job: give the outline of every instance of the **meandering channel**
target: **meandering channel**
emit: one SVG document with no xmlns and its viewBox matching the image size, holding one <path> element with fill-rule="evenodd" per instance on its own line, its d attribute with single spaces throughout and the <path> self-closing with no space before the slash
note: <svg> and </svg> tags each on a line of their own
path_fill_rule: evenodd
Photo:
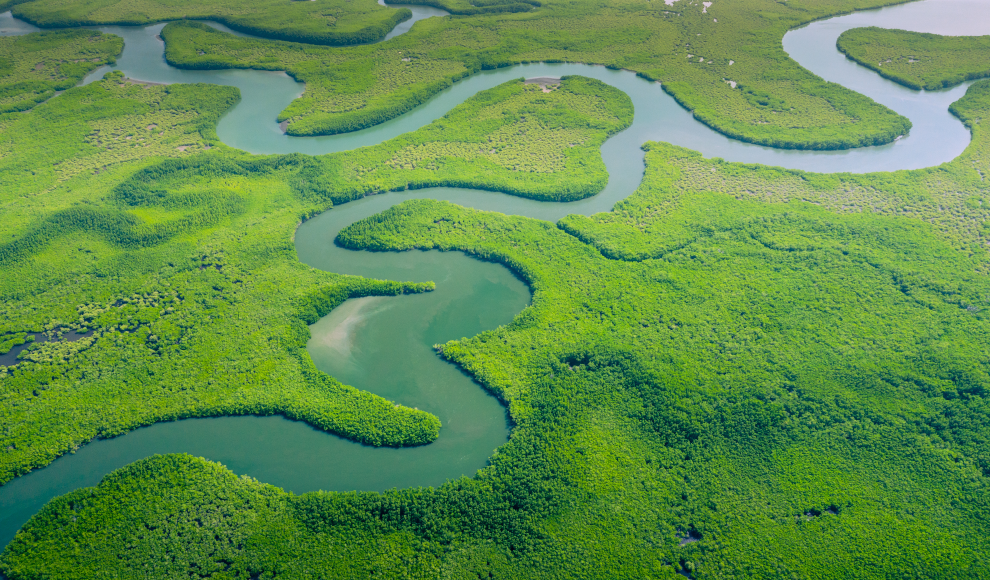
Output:
<svg viewBox="0 0 990 580">
<path fill-rule="evenodd" d="M 301 93 L 301 86 L 283 73 L 240 70 L 187 72 L 166 65 L 158 33 L 165 24 L 143 27 L 100 27 L 125 38 L 125 49 L 115 67 L 134 79 L 170 83 L 204 82 L 238 86 L 244 99 L 219 122 L 218 134 L 225 143 L 255 153 L 329 153 L 374 144 L 429 123 L 479 91 L 515 78 L 579 74 L 600 79 L 628 93 L 637 110 L 633 126 L 605 142 L 601 151 L 611 176 L 607 188 L 594 198 L 566 204 L 540 202 L 475 190 L 439 188 L 374 196 L 339 206 L 304 224 L 295 236 L 300 261 L 326 270 L 379 278 L 437 282 L 437 291 L 425 295 L 351 300 L 314 325 L 310 351 L 320 368 L 347 383 L 437 414 L 444 423 L 440 438 L 431 445 L 410 449 L 380 449 L 358 445 L 279 417 L 233 417 L 161 423 L 114 439 L 94 442 L 0 488 L 0 546 L 5 545 L 19 527 L 49 499 L 82 486 L 95 485 L 107 472 L 154 453 L 187 452 L 224 463 L 233 470 L 294 491 L 372 489 L 439 484 L 450 478 L 474 473 L 509 435 L 503 408 L 464 374 L 434 356 L 430 344 L 471 335 L 510 321 L 529 301 L 528 289 L 502 267 L 473 260 L 459 253 L 411 252 L 390 254 L 357 252 L 337 248 L 332 242 L 340 228 L 406 200 L 425 197 L 448 200 L 471 207 L 555 221 L 567 214 L 606 211 L 637 188 L 644 170 L 640 143 L 659 139 L 701 151 L 706 156 L 825 172 L 909 169 L 939 164 L 958 156 L 969 142 L 969 132 L 947 112 L 948 105 L 962 96 L 968 85 L 934 93 L 910 91 L 848 61 L 834 49 L 835 39 L 844 29 L 873 25 L 959 35 L 990 33 L 990 6 L 974 0 L 929 0 L 922 2 L 832 18 L 787 33 L 783 48 L 810 71 L 867 95 L 912 119 L 911 135 L 888 146 L 833 152 L 788 151 L 735 142 L 699 124 L 659 88 L 629 72 L 577 64 L 531 64 L 484 72 L 461 81 L 409 114 L 365 131 L 330 137 L 301 138 L 285 136 L 274 120 L 279 112 Z M 6 15 L 0 16 L 0 34 L 21 34 L 37 30 Z M 385 40 L 408 29 L 415 20 L 400 24 Z M 102 77 L 106 68 L 90 74 L 85 83 Z"/>
</svg>

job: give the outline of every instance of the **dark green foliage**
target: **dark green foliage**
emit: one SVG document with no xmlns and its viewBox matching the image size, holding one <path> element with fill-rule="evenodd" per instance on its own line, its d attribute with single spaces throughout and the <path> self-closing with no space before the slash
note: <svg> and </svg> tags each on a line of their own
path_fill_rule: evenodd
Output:
<svg viewBox="0 0 990 580">
<path fill-rule="evenodd" d="M 373 107 L 364 107 L 308 123 L 291 123 L 286 130 L 290 135 L 301 136 L 336 134 L 354 131 L 369 127 L 397 117 L 411 110 L 466 75 L 461 74 L 452 78 L 437 79 L 420 86 L 409 86 L 399 88 L 382 99 Z M 189 31 L 225 40 L 230 37 L 202 23 L 182 21 L 168 24 L 162 31 L 161 35 L 166 41 L 165 57 L 168 63 L 178 68 L 205 70 L 233 68 L 247 68 L 233 58 L 213 52 L 195 59 L 185 57 L 195 45 L 189 44 L 183 35 Z M 347 85 L 354 82 L 354 77 L 366 72 L 360 67 L 334 67 L 334 71 L 321 71 L 318 77 L 308 66 L 287 70 L 296 80 L 307 83 L 335 81 L 335 91 L 347 91 Z M 286 68 L 284 59 L 268 59 L 266 63 L 258 63 L 251 67 L 266 70 L 282 70 Z M 313 48 L 308 49 L 299 45 L 284 45 L 303 53 L 313 52 Z M 267 42 L 248 39 L 241 39 L 262 47 Z M 277 118 L 280 122 L 286 120 L 284 113 Z"/>
<path fill-rule="evenodd" d="M 11 386 L 11 401 L 30 392 L 26 407 L 56 414 L 21 425 L 15 414 L 5 421 L 16 428 L 16 453 L 0 462 L 0 478 L 18 474 L 96 436 L 111 436 L 158 420 L 225 414 L 282 414 L 369 444 L 398 446 L 428 443 L 438 436 L 440 424 L 434 416 L 343 385 L 317 370 L 303 348 L 309 337 L 307 328 L 347 298 L 428 291 L 433 285 L 363 280 L 316 272 L 299 264 L 289 241 L 297 221 L 368 191 L 352 168 L 387 160 L 408 147 L 497 146 L 490 160 L 425 155 L 423 162 L 448 164 L 438 176 L 397 167 L 370 176 L 388 186 L 418 182 L 463 183 L 486 175 L 490 189 L 514 182 L 523 194 L 536 195 L 555 184 L 563 191 L 602 186 L 607 178 L 596 149 L 606 136 L 630 122 L 632 109 L 626 96 L 589 79 L 571 78 L 550 93 L 515 81 L 483 93 L 453 111 L 450 116 L 415 133 L 372 148 L 320 158 L 299 155 L 249 156 L 219 146 L 193 154 L 168 148 L 137 149 L 172 154 L 179 158 L 110 163 L 106 181 L 91 173 L 93 165 L 114 160 L 99 152 L 75 179 L 84 196 L 64 205 L 34 207 L 28 197 L 5 225 L 12 234 L 0 244 L 0 264 L 13 273 L 2 288 L 12 305 L 46 300 L 47 307 L 37 310 L 43 321 L 13 323 L 12 338 L 34 328 L 95 329 L 93 340 L 80 349 L 28 350 L 30 358 L 2 374 Z M 198 139 L 214 133 L 216 118 L 237 99 L 236 89 L 199 85 L 156 87 L 129 84 L 120 73 L 110 73 L 103 82 L 71 90 L 23 119 L 46 146 L 41 151 L 21 146 L 11 160 L 13 169 L 32 168 L 24 187 L 37 183 L 38 164 L 85 160 L 85 136 L 106 118 L 123 124 L 121 129 L 99 131 L 98 143 L 115 142 L 110 135 L 153 135 L 167 124 L 164 112 L 175 111 Z M 59 402 L 48 408 L 46 391 L 72 397 L 85 415 L 115 396 L 145 401 L 109 414 L 94 414 L 79 425 L 54 425 Z M 66 298 L 42 298 L 68 281 L 81 285 Z M 512 170 L 524 157 L 539 178 L 527 186 L 528 173 Z M 137 309 L 118 294 L 132 295 L 140 287 Z M 131 362 L 124 368 L 113 362 L 124 356 Z M 204 374 L 199 365 L 217 366 L 215 371 Z M 60 379 L 44 378 L 54 371 L 67 375 Z M 221 355 L 225 364 L 203 363 Z M 34 389 L 39 380 L 49 381 L 46 389 Z M 71 190 L 58 189 L 69 200 Z M 266 223 L 270 211 L 278 220 Z M 274 291 L 278 306 L 269 303 Z"/>
<path fill-rule="evenodd" d="M 528 12 L 543 5 L 539 0 L 473 0 L 469 1 L 465 0 L 428 0 L 420 4 L 440 8 L 453 14 L 465 16 L 487 14 Z"/>
<path fill-rule="evenodd" d="M 965 81 L 990 77 L 990 36 L 974 37 L 968 36 L 948 37 L 932 34 L 867 27 L 847 30 L 837 39 L 837 48 L 849 58 L 889 79 L 913 89 L 937 90 L 957 85 Z"/>
<path fill-rule="evenodd" d="M 32 521 L 4 555 L 4 569 L 15 578 L 42 570 L 66 579 L 148 565 L 166 577 L 174 569 L 226 570 L 234 577 L 268 574 L 297 578 L 489 575 L 514 578 L 673 577 L 677 570 L 693 570 L 695 577 L 897 577 L 918 573 L 935 578 L 979 578 L 987 574 L 985 444 L 988 323 L 983 310 L 990 285 L 972 270 L 986 261 L 985 254 L 969 258 L 936 237 L 931 226 L 914 219 L 868 214 L 839 214 L 803 202 L 767 203 L 691 189 L 693 174 L 686 169 L 665 188 L 645 189 L 653 203 L 678 193 L 651 221 L 690 225 L 702 214 L 713 225 L 661 258 L 634 262 L 611 260 L 552 224 L 425 200 L 404 203 L 343 230 L 338 241 L 347 246 L 384 250 L 430 248 L 462 251 L 511 266 L 534 290 L 533 305 L 507 327 L 444 345 L 443 353 L 506 399 L 516 427 L 512 438 L 475 479 L 451 482 L 439 488 L 348 494 L 284 494 L 185 456 L 153 458 L 110 475 L 100 486 L 57 499 Z M 646 185 L 680 152 L 653 145 Z M 244 519 L 217 523 L 217 539 L 196 531 L 209 514 L 237 511 Z M 767 178 L 758 167 L 733 166 L 729 184 Z M 148 555 L 130 559 L 128 545 L 142 546 Z M 184 554 L 180 559 L 151 560 L 159 553 Z M 189 507 L 162 525 L 178 504 Z M 719 163 L 688 156 L 705 168 Z M 689 531 L 698 542 L 680 546 Z"/>
<path fill-rule="evenodd" d="M 641 189 L 607 213 L 549 223 L 425 200 L 404 203 L 342 230 L 337 242 L 348 247 L 388 251 L 437 248 L 504 263 L 531 286 L 534 301 L 510 325 L 443 345 L 442 353 L 506 402 L 514 427 L 512 437 L 477 475 L 430 489 L 294 495 L 238 476 L 213 463 L 181 455 L 147 458 L 48 504 L 0 556 L 0 569 L 12 580 L 35 578 L 151 577 L 278 578 L 677 578 L 679 572 L 697 578 L 984 578 L 990 574 L 987 430 L 990 426 L 990 283 L 987 279 L 989 141 L 981 128 L 990 111 L 990 81 L 975 84 L 951 110 L 973 129 L 973 143 L 960 158 L 937 168 L 892 173 L 823 175 L 721 161 L 666 144 L 647 144 L 647 172 Z M 316 370 L 304 349 L 307 326 L 350 297 L 426 291 L 432 286 L 367 280 L 320 272 L 298 264 L 290 239 L 298 220 L 364 191 L 353 178 L 368 160 L 391 159 L 406 145 L 437 147 L 479 141 L 526 118 L 539 118 L 541 137 L 588 121 L 588 143 L 621 126 L 628 113 L 621 98 L 604 98 L 598 116 L 579 109 L 595 84 L 571 78 L 542 104 L 512 82 L 485 93 L 434 125 L 375 148 L 315 159 L 298 156 L 251 157 L 222 148 L 177 159 L 126 159 L 52 183 L 44 195 L 5 194 L 4 241 L 23 239 L 67 211 L 95 210 L 82 224 L 105 224 L 54 237 L 4 264 L 0 336 L 5 342 L 62 328 L 95 330 L 84 348 L 39 344 L 14 368 L 0 368 L 0 466 L 5 477 L 26 471 L 96 436 L 111 436 L 153 421 L 220 414 L 281 413 L 371 444 L 414 445 L 436 438 L 436 418 L 344 386 Z M 100 107 L 79 108 L 79 117 L 142 118 L 158 107 L 158 89 L 129 87 L 113 76 L 102 85 L 65 95 L 106 96 Z M 131 246 L 114 241 L 141 227 L 175 223 L 231 201 L 238 206 L 213 222 L 192 222 L 155 244 Z M 25 116 L 40 134 L 66 133 L 59 148 L 74 142 L 61 123 L 70 113 L 53 101 Z M 744 82 L 747 107 L 783 110 L 803 93 L 779 94 Z M 486 164 L 459 151 L 449 156 L 442 183 L 462 183 Z M 813 15 L 819 7 L 751 3 L 769 23 Z M 21 166 L 40 170 L 50 157 L 15 147 Z M 387 190 L 412 168 L 375 168 Z M 507 167 L 477 180 L 503 188 Z M 575 186 L 577 173 L 563 170 L 561 191 Z"/>
<path fill-rule="evenodd" d="M 990 110 L 990 81 L 980 81 L 972 85 L 968 90 L 964 98 L 952 103 L 949 110 L 962 121 L 972 131 L 974 140 L 982 142 L 985 138 L 982 132 L 983 127 L 979 124 L 986 111 Z"/>
<path fill-rule="evenodd" d="M 197 113 L 195 127 L 208 143 L 219 144 L 215 129 L 221 115 L 240 100 L 239 90 L 231 87 L 226 87 L 209 91 L 202 91 L 202 85 L 188 85 L 181 84 L 167 86 L 165 96 L 161 102 L 161 109 L 166 110 L 189 111 Z"/>
<path fill-rule="evenodd" d="M 34 340 L 34 336 L 23 332 L 16 332 L 12 333 L 4 333 L 0 338 L 0 354 L 5 354 L 11 351 L 15 347 L 23 345 L 31 342 Z"/>
<path fill-rule="evenodd" d="M 60 211 L 46 218 L 17 240 L 0 246 L 0 264 L 6 264 L 39 252 L 56 239 L 79 232 L 95 233 L 116 246 L 133 249 L 158 245 L 184 232 L 218 224 L 226 218 L 243 212 L 246 204 L 235 192 L 221 188 L 206 188 L 176 194 L 177 183 L 193 177 L 216 179 L 231 175 L 247 175 L 251 173 L 269 173 L 285 167 L 293 167 L 300 162 L 300 156 L 254 159 L 233 159 L 216 155 L 202 155 L 195 157 L 166 161 L 138 172 L 115 188 L 111 196 L 118 207 L 99 208 L 75 207 Z M 129 207 L 160 207 L 170 210 L 189 210 L 188 214 L 173 220 L 147 224 L 126 211 Z M 215 127 L 215 119 L 208 126 Z"/>
<path fill-rule="evenodd" d="M 618 203 L 612 213 L 589 216 L 572 215 L 560 220 L 559 227 L 595 247 L 607 257 L 625 260 L 642 260 L 662 257 L 705 235 L 726 229 L 724 209 L 716 202 L 680 212 L 663 213 L 676 206 L 688 186 L 716 191 L 736 197 L 751 197 L 768 201 L 807 200 L 837 211 L 870 212 L 909 216 L 929 221 L 966 253 L 981 253 L 990 234 L 983 225 L 990 209 L 983 177 L 990 174 L 986 161 L 987 138 L 979 121 L 990 111 L 990 81 L 980 81 L 971 86 L 964 97 L 951 105 L 950 110 L 972 130 L 973 142 L 961 157 L 949 164 L 923 170 L 870 174 L 815 174 L 801 171 L 725 162 L 719 160 L 705 161 L 698 153 L 666 144 L 646 144 L 650 178 L 645 180 L 636 194 Z M 782 247 L 802 248 L 811 243 L 802 235 L 782 243 Z"/>
<path fill-rule="evenodd" d="M 230 176 L 247 176 L 252 174 L 271 175 L 280 170 L 307 167 L 312 163 L 311 158 L 298 154 L 262 157 L 212 154 L 203 154 L 195 156 L 164 161 L 136 172 L 114 188 L 112 199 L 124 206 L 146 206 L 161 205 L 172 209 L 194 206 L 215 196 L 212 190 L 199 190 L 181 195 L 175 194 L 175 189 L 191 180 L 201 180 L 206 182 Z"/>
<path fill-rule="evenodd" d="M 986 417 L 972 417 L 968 428 L 957 418 L 963 410 L 984 409 L 983 398 L 990 381 L 983 344 L 987 282 L 969 272 L 987 257 L 972 260 L 931 239 L 931 230 L 918 222 L 865 214 L 835 215 L 806 204 L 769 204 L 735 201 L 721 195 L 656 188 L 654 208 L 662 190 L 675 198 L 648 221 L 658 234 L 629 239 L 632 246 L 668 230 L 670 224 L 694 225 L 693 238 L 638 266 L 608 265 L 588 256 L 541 224 L 465 210 L 440 202 L 410 202 L 342 231 L 339 242 L 351 247 L 461 249 L 510 264 L 533 282 L 535 312 L 507 331 L 446 347 L 443 352 L 489 380 L 497 380 L 499 364 L 526 369 L 529 356 L 515 332 L 559 352 L 560 367 L 549 366 L 543 373 L 606 372 L 616 358 L 637 361 L 617 372 L 635 386 L 645 406 L 636 416 L 657 433 L 658 445 L 686 454 L 693 485 L 731 485 L 742 493 L 702 492 L 696 497 L 712 506 L 710 525 L 692 521 L 703 537 L 719 538 L 691 557 L 699 571 L 744 573 L 760 577 L 810 573 L 797 561 L 816 561 L 815 551 L 827 550 L 835 577 L 851 572 L 862 557 L 883 567 L 879 577 L 918 567 L 938 578 L 934 562 L 925 554 L 890 559 L 890 550 L 870 556 L 857 548 L 834 549 L 831 525 L 804 530 L 800 543 L 774 544 L 775 531 L 828 515 L 830 505 L 841 515 L 857 505 L 857 521 L 881 528 L 856 531 L 857 522 L 840 523 L 844 535 L 868 537 L 883 536 L 905 546 L 928 541 L 906 532 L 909 521 L 865 510 L 865 503 L 884 502 L 872 492 L 856 497 L 848 493 L 861 475 L 810 467 L 811 447 L 824 446 L 832 459 L 858 457 L 880 472 L 916 469 L 893 443 L 868 460 L 864 452 L 879 436 L 902 442 L 939 429 L 949 431 L 924 444 L 931 454 L 953 440 L 950 463 L 964 464 L 953 487 L 964 507 L 942 494 L 943 509 L 960 511 L 928 517 L 951 519 L 956 525 L 985 506 L 984 459 L 977 446 Z M 782 512 L 767 521 L 752 495 L 769 470 L 773 492 L 757 494 L 774 500 L 790 469 L 814 473 L 814 489 L 795 492 L 789 521 Z M 977 567 L 954 569 L 951 575 L 978 578 L 987 571 L 965 554 L 978 554 L 986 547 L 967 543 L 986 524 L 979 515 L 969 533 L 953 535 L 945 551 Z M 604 329 L 611 338 L 591 338 L 581 333 L 582 327 Z M 780 465 L 774 456 L 796 454 L 805 458 L 790 466 Z M 668 150 L 658 148 L 645 183 L 653 184 L 652 168 Z M 933 498 L 934 488 L 918 482 L 920 495 Z M 630 354 L 618 355 L 615 344 L 634 345 Z M 939 409 L 939 419 L 909 408 Z M 903 432 L 894 416 L 913 417 Z M 573 295 L 565 288 L 586 284 L 588 289 Z M 733 473 L 730 483 L 717 474 L 724 468 Z M 536 404 L 561 407 L 556 400 Z M 621 248 L 623 239 L 606 238 Z"/>
<path fill-rule="evenodd" d="M 767 146 L 791 149 L 833 150 L 886 144 L 891 142 L 897 137 L 907 134 L 911 127 L 911 122 L 903 117 L 881 113 L 873 100 L 866 100 L 838 84 L 809 79 L 801 86 L 806 92 L 824 100 L 837 110 L 857 119 L 870 119 L 858 135 L 850 135 L 847 128 L 839 126 L 796 128 L 783 132 L 772 126 L 766 130 L 752 127 L 749 123 L 722 119 L 716 109 L 700 98 L 688 83 L 664 83 L 664 90 L 673 96 L 681 105 L 690 110 L 695 118 L 710 127 L 735 139 Z M 754 109 L 772 113 L 791 111 L 792 107 L 782 99 L 767 92 L 752 89 L 742 84 L 737 85 L 744 98 Z"/>
<path fill-rule="evenodd" d="M 466 76 L 482 70 L 526 62 L 582 62 L 632 70 L 648 80 L 663 81 L 663 88 L 706 125 L 737 139 L 770 146 L 806 149 L 838 149 L 888 143 L 909 130 L 911 122 L 868 98 L 816 77 L 796 64 L 782 51 L 780 39 L 787 30 L 810 20 L 845 11 L 870 7 L 860 2 L 833 0 L 798 6 L 766 0 L 747 0 L 715 5 L 705 14 L 697 4 L 666 5 L 659 2 L 602 8 L 592 3 L 544 4 L 538 11 L 423 20 L 411 31 L 382 44 L 333 51 L 308 45 L 236 38 L 193 23 L 171 23 L 165 30 L 167 62 L 183 68 L 248 68 L 284 70 L 307 85 L 305 94 L 279 114 L 291 135 L 316 135 L 358 130 L 397 117 Z"/>
<path fill-rule="evenodd" d="M 412 14 L 408 8 L 394 9 L 381 6 L 372 0 L 321 0 L 317 5 L 302 0 L 290 1 L 268 0 L 217 0 L 207 3 L 185 0 L 176 1 L 150 0 L 28 0 L 11 2 L 14 16 L 44 28 L 108 25 L 144 25 L 164 20 L 191 19 L 207 19 L 221 22 L 234 30 L 268 38 L 326 45 L 352 45 L 379 41 L 399 23 L 410 18 Z"/>
<path fill-rule="evenodd" d="M 224 199 L 224 195 L 219 195 L 214 203 L 198 208 L 197 215 L 166 223 L 161 223 L 142 228 L 138 218 L 118 210 L 103 210 L 87 208 L 75 208 L 61 211 L 47 218 L 34 229 L 15 241 L 0 247 L 0 264 L 6 265 L 44 249 L 56 238 L 81 232 L 96 232 L 113 244 L 126 248 L 136 248 L 157 245 L 190 228 L 216 224 L 222 218 L 241 209 L 236 198 Z"/>
<path fill-rule="evenodd" d="M 444 79 L 399 91 L 388 96 L 387 103 L 369 110 L 360 110 L 338 114 L 317 124 L 307 124 L 305 128 L 289 126 L 288 134 L 298 136 L 331 135 L 356 131 L 377 125 L 400 116 L 410 111 L 445 89 L 449 88 L 459 78 Z M 206 68 L 221 68 L 210 65 Z M 297 76 L 298 81 L 304 78 Z M 280 116 L 279 121 L 285 120 Z"/>
</svg>

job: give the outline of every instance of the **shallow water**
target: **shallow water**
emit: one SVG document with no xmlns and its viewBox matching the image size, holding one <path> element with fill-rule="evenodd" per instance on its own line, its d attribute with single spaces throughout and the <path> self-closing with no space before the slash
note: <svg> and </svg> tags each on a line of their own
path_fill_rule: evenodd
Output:
<svg viewBox="0 0 990 580">
<path fill-rule="evenodd" d="M 382 0 L 378 0 L 379 5 L 388 6 L 394 8 L 407 8 L 413 13 L 410 19 L 400 23 L 393 28 L 382 40 L 383 42 L 409 31 L 414 24 L 420 20 L 436 16 L 440 17 L 450 15 L 447 11 L 433 7 L 408 4 L 387 4 Z"/>
<path fill-rule="evenodd" d="M 325 270 L 397 280 L 437 281 L 437 291 L 423 295 L 351 300 L 314 325 L 309 350 L 318 366 L 344 382 L 439 415 L 444 426 L 436 443 L 413 449 L 379 449 L 358 445 L 279 417 L 235 417 L 186 420 L 139 429 L 116 439 L 96 441 L 0 488 L 0 546 L 50 498 L 97 482 L 108 472 L 153 453 L 186 452 L 224 463 L 233 470 L 292 491 L 378 489 L 439 484 L 448 478 L 473 474 L 508 436 L 504 410 L 471 379 L 433 354 L 431 344 L 474 334 L 507 322 L 529 302 L 528 289 L 501 266 L 471 260 L 460 253 L 418 252 L 390 253 L 352 252 L 332 244 L 338 229 L 411 198 L 445 199 L 471 207 L 555 221 L 566 214 L 606 211 L 637 188 L 644 169 L 640 144 L 648 140 L 663 140 L 701 151 L 705 156 L 820 171 L 872 171 L 925 167 L 953 159 L 969 143 L 969 135 L 946 107 L 965 92 L 965 86 L 931 94 L 908 90 L 846 60 L 834 47 L 835 37 L 847 28 L 872 24 L 946 34 L 990 34 L 990 6 L 974 0 L 931 0 L 821 21 L 786 34 L 783 46 L 798 62 L 821 76 L 862 92 L 910 118 L 915 126 L 910 135 L 889 146 L 834 152 L 785 151 L 732 141 L 696 122 L 658 87 L 628 72 L 576 64 L 532 64 L 484 72 L 461 81 L 406 116 L 367 130 L 341 136 L 300 138 L 283 135 L 274 118 L 303 88 L 285 74 L 254 71 L 182 71 L 168 66 L 162 57 L 163 43 L 155 38 L 162 26 L 100 28 L 125 38 L 125 51 L 115 66 L 134 79 L 158 82 L 206 82 L 239 86 L 243 100 L 219 122 L 218 133 L 223 142 L 255 153 L 298 152 L 317 154 L 374 144 L 429 123 L 475 93 L 514 78 L 579 74 L 604 80 L 629 94 L 637 110 L 633 126 L 608 140 L 601 149 L 611 177 L 607 188 L 594 198 L 565 204 L 535 201 L 475 190 L 440 188 L 377 195 L 343 205 L 306 222 L 295 235 L 299 260 Z M 23 34 L 37 29 L 11 19 L 9 13 L 0 16 L 0 34 Z M 86 82 L 101 78 L 106 69 L 91 73 Z"/>
<path fill-rule="evenodd" d="M 0 13 L 0 36 L 17 36 L 34 32 L 42 30 L 26 22 L 13 18 L 11 12 Z"/>
<path fill-rule="evenodd" d="M 0 355 L 0 365 L 8 366 L 12 366 L 18 363 L 18 356 L 25 350 L 33 344 L 38 344 L 46 342 L 52 339 L 42 333 L 28 333 L 29 336 L 35 336 L 34 340 L 21 345 L 15 346 L 6 353 Z M 75 341 L 91 335 L 88 333 L 78 333 L 74 331 L 64 332 L 60 339 L 68 342 Z"/>
</svg>

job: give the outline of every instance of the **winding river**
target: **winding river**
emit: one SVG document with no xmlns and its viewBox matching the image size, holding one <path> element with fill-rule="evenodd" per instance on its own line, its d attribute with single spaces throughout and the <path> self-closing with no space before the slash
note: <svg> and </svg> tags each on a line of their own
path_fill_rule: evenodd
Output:
<svg viewBox="0 0 990 580">
<path fill-rule="evenodd" d="M 165 24 L 142 27 L 100 27 L 125 39 L 125 49 L 115 67 L 136 80 L 170 83 L 203 82 L 238 86 L 243 98 L 219 123 L 218 135 L 226 144 L 255 153 L 328 153 L 374 144 L 426 125 L 477 92 L 515 78 L 577 74 L 596 78 L 619 88 L 632 98 L 636 112 L 633 126 L 608 140 L 601 150 L 611 178 L 605 190 L 593 198 L 565 204 L 533 201 L 490 192 L 443 188 L 377 195 L 339 206 L 305 223 L 295 235 L 299 260 L 324 270 L 394 280 L 436 281 L 437 291 L 423 295 L 350 300 L 313 325 L 309 351 L 320 368 L 348 384 L 436 414 L 445 425 L 436 443 L 412 449 L 381 449 L 359 445 L 280 417 L 235 417 L 183 420 L 139 429 L 114 439 L 96 441 L 0 488 L 0 547 L 51 498 L 83 486 L 95 485 L 108 472 L 154 453 L 186 452 L 224 463 L 230 469 L 298 493 L 313 490 L 372 490 L 437 484 L 481 469 L 495 448 L 507 441 L 509 430 L 504 409 L 465 374 L 436 357 L 429 346 L 510 322 L 530 301 L 528 288 L 501 266 L 469 259 L 464 254 L 431 252 L 377 253 L 346 251 L 332 244 L 339 229 L 405 200 L 424 197 L 449 200 L 465 206 L 555 221 L 567 214 L 604 212 L 637 188 L 644 168 L 640 145 L 647 140 L 667 141 L 703 152 L 705 156 L 824 172 L 846 171 L 859 172 L 920 168 L 952 160 L 969 144 L 969 133 L 946 109 L 965 93 L 968 84 L 938 92 L 913 92 L 852 63 L 834 49 L 836 37 L 848 28 L 873 25 L 952 35 L 990 34 L 990 4 L 979 0 L 928 0 L 832 18 L 793 30 L 783 38 L 784 49 L 802 65 L 822 77 L 861 92 L 908 117 L 914 125 L 911 134 L 887 146 L 831 152 L 792 151 L 767 148 L 731 140 L 697 122 L 655 84 L 629 73 L 581 64 L 530 64 L 483 72 L 463 80 L 402 117 L 367 130 L 339 136 L 301 138 L 285 136 L 274 120 L 279 112 L 301 93 L 302 86 L 285 74 L 256 71 L 183 71 L 166 65 L 158 33 Z M 384 41 L 408 30 L 419 19 L 445 14 L 432 8 L 410 6 L 415 17 L 397 26 Z M 23 34 L 38 29 L 0 14 L 0 35 Z M 107 67 L 90 74 L 84 83 L 101 78 Z"/>
</svg>

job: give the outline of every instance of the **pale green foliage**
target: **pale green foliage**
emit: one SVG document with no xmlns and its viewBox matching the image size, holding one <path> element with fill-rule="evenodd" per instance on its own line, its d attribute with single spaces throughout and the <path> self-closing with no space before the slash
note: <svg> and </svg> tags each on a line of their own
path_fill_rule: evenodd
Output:
<svg viewBox="0 0 990 580">
<path fill-rule="evenodd" d="M 31 350 L 24 353 L 21 358 L 25 361 L 42 364 L 59 364 L 66 363 L 78 353 L 90 347 L 98 338 L 94 336 L 90 336 L 73 341 L 47 341 L 39 344 Z"/>
<path fill-rule="evenodd" d="M 851 59 L 894 81 L 914 89 L 936 90 L 953 86 L 965 81 L 983 78 L 990 76 L 990 36 L 969 36 L 949 37 L 932 34 L 869 27 L 848 30 L 838 38 L 837 47 Z"/>
<path fill-rule="evenodd" d="M 36 104 L 52 97 L 57 91 L 66 89 L 76 84 L 89 72 L 102 65 L 112 62 L 123 48 L 123 42 L 119 37 L 86 30 L 69 30 L 49 33 L 34 33 L 22 36 L 0 37 L 0 113 L 28 110 Z"/>
<path fill-rule="evenodd" d="M 561 201 L 583 198 L 599 192 L 607 183 L 608 175 L 598 149 L 606 138 L 631 124 L 633 113 L 631 102 L 623 93 L 598 81 L 581 77 L 567 77 L 552 88 L 512 81 L 476 95 L 437 121 L 416 131 L 374 146 L 329 156 L 326 161 L 327 173 L 321 179 L 332 182 L 332 198 L 337 202 L 372 192 L 445 184 L 496 190 L 520 196 Z"/>
</svg>

